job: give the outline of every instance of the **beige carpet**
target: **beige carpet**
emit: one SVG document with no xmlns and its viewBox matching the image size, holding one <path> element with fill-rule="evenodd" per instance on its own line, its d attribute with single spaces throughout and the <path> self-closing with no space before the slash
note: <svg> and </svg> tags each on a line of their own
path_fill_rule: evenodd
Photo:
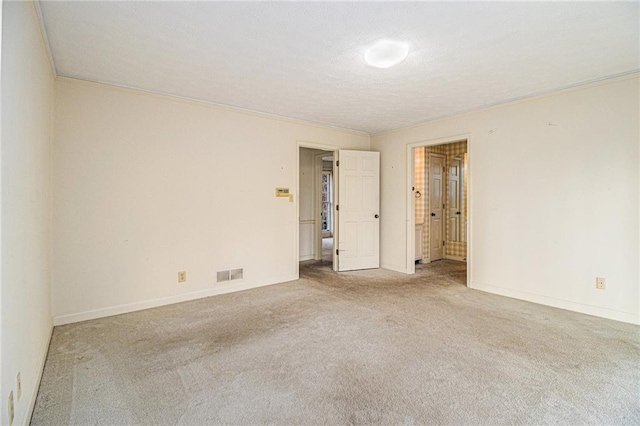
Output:
<svg viewBox="0 0 640 426">
<path fill-rule="evenodd" d="M 92 424 L 105 425 L 135 424 L 182 425 L 238 424 L 316 425 L 333 424 L 470 424 L 640 424 L 640 327 L 528 303 L 467 289 L 464 285 L 465 265 L 451 261 L 440 261 L 430 265 L 417 265 L 418 273 L 411 277 L 382 270 L 337 274 L 316 263 L 303 264 L 299 281 L 55 328 L 32 423 L 36 425 Z"/>
</svg>

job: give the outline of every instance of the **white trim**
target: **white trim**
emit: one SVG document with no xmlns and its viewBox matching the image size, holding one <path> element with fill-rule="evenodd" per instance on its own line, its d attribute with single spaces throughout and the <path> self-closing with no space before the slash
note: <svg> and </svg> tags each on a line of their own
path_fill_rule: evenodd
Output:
<svg viewBox="0 0 640 426">
<path fill-rule="evenodd" d="M 57 69 L 53 55 L 49 39 L 47 33 L 41 8 L 40 0 L 34 0 L 33 3 L 34 4 L 40 28 L 42 39 L 46 52 L 51 68 L 53 75 L 57 77 Z"/>
<path fill-rule="evenodd" d="M 466 258 L 462 257 L 455 256 L 449 255 L 445 255 L 444 259 L 456 261 L 466 262 Z"/>
<path fill-rule="evenodd" d="M 299 262 L 307 261 L 309 260 L 313 260 L 315 259 L 314 254 L 310 254 L 312 255 L 307 255 L 299 257 Z"/>
<path fill-rule="evenodd" d="M 286 275 L 262 282 L 258 281 L 248 281 L 228 282 L 224 284 L 217 284 L 214 288 L 160 298 L 102 308 L 83 312 L 54 316 L 53 321 L 55 326 L 123 314 L 168 305 L 218 295 L 241 291 L 292 281 L 297 279 L 297 275 Z"/>
<path fill-rule="evenodd" d="M 406 263 L 404 271 L 401 271 L 409 274 L 415 274 L 415 197 L 414 193 L 415 183 L 415 163 L 414 146 L 407 145 L 407 187 L 408 191 L 406 199 L 406 207 L 407 215 L 405 223 L 406 223 L 406 227 L 405 232 L 407 237 L 406 248 L 405 246 Z M 428 251 L 426 254 L 423 246 L 423 258 L 428 256 Z"/>
<path fill-rule="evenodd" d="M 298 149 L 301 148 L 305 148 L 321 150 L 334 152 L 335 156 L 335 152 L 339 150 L 338 146 L 317 143 L 313 142 L 297 140 L 297 145 Z"/>
<path fill-rule="evenodd" d="M 4 143 L 2 139 L 2 101 L 2 93 L 4 93 L 2 89 L 2 55 L 2 39 L 3 33 L 2 29 L 4 0 L 0 0 L 0 188 L 3 182 L 2 175 L 2 167 L 3 149 Z M 1 400 L 0 404 L 4 404 L 4 393 L 2 393 L 2 368 L 3 364 L 2 349 L 2 335 L 5 329 L 2 312 L 2 295 L 5 285 L 2 279 L 3 274 L 2 273 L 3 268 L 2 261 L 0 261 L 0 390 Z M 0 225 L 0 259 L 2 259 L 2 255 L 5 249 L 2 243 L 2 228 Z M 0 189 L 0 223 L 3 218 L 2 209 L 3 205 L 2 192 Z M 0 425 L 4 420 L 4 405 L 1 405 L 0 412 Z"/>
<path fill-rule="evenodd" d="M 467 255 L 467 287 L 474 288 L 472 284 L 472 210 L 473 200 L 472 196 L 473 192 L 472 184 L 473 180 L 472 167 L 472 152 L 471 133 L 464 133 L 441 138 L 424 141 L 413 142 L 406 145 L 407 171 L 406 180 L 407 184 L 406 199 L 406 210 L 407 214 L 406 221 L 406 269 L 400 272 L 411 274 L 415 274 L 415 209 L 413 192 L 415 167 L 414 148 L 439 145 L 458 142 L 467 140 L 467 175 L 468 189 L 466 194 L 467 200 L 467 226 L 466 233 Z M 423 259 L 423 263 L 430 263 L 430 252 L 429 258 Z"/>
<path fill-rule="evenodd" d="M 383 269 L 394 271 L 402 273 L 407 273 L 407 272 L 404 266 L 394 265 L 393 264 L 381 263 L 380 268 Z"/>
<path fill-rule="evenodd" d="M 83 78 L 76 76 L 58 74 L 54 69 L 56 78 L 61 80 L 66 79 L 92 84 L 100 84 L 127 90 L 136 91 L 163 97 L 173 98 L 179 100 L 198 103 L 220 108 L 230 109 L 249 114 L 277 119 L 284 121 L 338 130 L 358 134 L 367 135 L 371 137 L 383 135 L 414 128 L 432 122 L 456 116 L 471 114 L 484 110 L 502 107 L 509 104 L 514 104 L 555 95 L 559 93 L 581 90 L 615 81 L 634 77 L 640 74 L 639 69 L 629 71 L 584 82 L 577 83 L 545 91 L 497 102 L 466 110 L 462 110 L 452 113 L 428 118 L 411 125 L 375 132 L 370 132 L 285 116 L 224 104 L 152 90 L 138 88 L 133 86 Z"/>
<path fill-rule="evenodd" d="M 465 195 L 467 198 L 467 208 L 466 212 L 467 218 L 467 223 L 465 232 L 467 272 L 467 285 L 469 288 L 473 288 L 472 273 L 472 248 L 473 246 L 472 241 L 473 237 L 472 230 L 472 222 L 473 214 L 472 216 L 473 196 L 473 184 L 474 180 L 471 173 L 473 165 L 472 157 L 472 151 L 474 146 L 471 141 L 472 139 L 471 134 L 466 134 L 467 148 L 467 161 L 465 165 L 466 169 L 467 191 Z"/>
<path fill-rule="evenodd" d="M 35 385 L 32 390 L 28 404 L 26 413 L 25 417 L 26 423 L 24 424 L 28 425 L 31 423 L 31 419 L 34 410 L 38 392 L 42 378 L 47 357 L 54 329 L 52 324 L 49 332 L 49 336 L 41 354 L 40 359 L 38 372 L 37 379 Z"/>
<path fill-rule="evenodd" d="M 484 283 L 474 282 L 472 288 L 490 293 L 547 306 L 563 309 L 603 318 L 634 324 L 640 325 L 640 320 L 636 314 L 574 302 L 547 296 L 485 284 Z"/>
<path fill-rule="evenodd" d="M 55 78 L 59 81 L 69 80 L 76 83 L 88 85 L 97 84 L 111 87 L 126 91 L 138 92 L 143 94 L 165 98 L 169 98 L 171 100 L 198 104 L 220 109 L 229 110 L 260 117 L 274 119 L 287 122 L 315 127 L 323 128 L 356 134 L 370 136 L 370 133 L 364 131 L 336 126 L 313 121 L 290 117 L 225 104 L 163 92 L 137 88 L 133 86 L 127 86 L 127 85 L 88 79 L 74 76 L 62 75 L 58 74 Z"/>
<path fill-rule="evenodd" d="M 371 137 L 383 135 L 415 128 L 429 123 L 457 116 L 462 116 L 476 113 L 480 111 L 493 109 L 502 107 L 509 104 L 514 104 L 547 97 L 563 93 L 586 89 L 619 80 L 623 80 L 636 77 L 640 73 L 640 69 L 636 69 L 583 82 L 576 83 L 545 91 L 538 92 L 531 94 L 492 103 L 481 106 L 428 118 L 416 123 L 401 127 L 370 133 Z"/>
</svg>

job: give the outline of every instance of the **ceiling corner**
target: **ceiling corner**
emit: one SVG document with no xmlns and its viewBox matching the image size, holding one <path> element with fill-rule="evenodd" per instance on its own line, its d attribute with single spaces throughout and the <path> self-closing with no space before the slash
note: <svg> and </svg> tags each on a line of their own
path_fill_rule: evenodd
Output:
<svg viewBox="0 0 640 426">
<path fill-rule="evenodd" d="M 42 39 L 47 55 L 54 77 L 58 75 L 57 68 L 53 56 L 51 47 L 47 33 L 41 8 L 41 0 L 33 0 L 33 2 L 38 19 L 39 25 L 41 32 Z"/>
</svg>

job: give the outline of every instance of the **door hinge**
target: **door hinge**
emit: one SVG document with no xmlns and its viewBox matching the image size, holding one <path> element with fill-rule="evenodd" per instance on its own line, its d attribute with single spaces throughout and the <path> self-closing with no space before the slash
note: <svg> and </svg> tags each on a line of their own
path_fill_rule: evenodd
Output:
<svg viewBox="0 0 640 426">
<path fill-rule="evenodd" d="M 446 171 L 445 166 L 443 166 L 443 173 Z"/>
<path fill-rule="evenodd" d="M 412 191 L 415 191 L 415 187 L 412 187 Z"/>
<path fill-rule="evenodd" d="M 336 205 L 336 211 L 339 211 L 339 205 Z"/>
<path fill-rule="evenodd" d="M 339 167 L 339 161 L 340 160 L 336 161 L 336 167 Z"/>
<path fill-rule="evenodd" d="M 339 255 L 339 251 L 340 250 L 336 249 L 336 255 Z"/>
<path fill-rule="evenodd" d="M 444 247 L 446 243 L 443 239 L 442 244 Z"/>
</svg>

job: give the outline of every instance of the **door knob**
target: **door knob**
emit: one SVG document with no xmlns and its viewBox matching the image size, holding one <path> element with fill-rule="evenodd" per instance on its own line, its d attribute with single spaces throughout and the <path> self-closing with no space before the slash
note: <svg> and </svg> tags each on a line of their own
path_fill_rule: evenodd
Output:
<svg viewBox="0 0 640 426">
<path fill-rule="evenodd" d="M 380 215 L 376 214 L 374 216 L 376 219 L 380 217 L 378 216 Z"/>
<path fill-rule="evenodd" d="M 456 214 L 459 215 L 462 213 L 459 211 L 457 211 Z"/>
<path fill-rule="evenodd" d="M 436 214 L 435 213 L 431 213 L 431 216 L 436 216 Z"/>
</svg>

